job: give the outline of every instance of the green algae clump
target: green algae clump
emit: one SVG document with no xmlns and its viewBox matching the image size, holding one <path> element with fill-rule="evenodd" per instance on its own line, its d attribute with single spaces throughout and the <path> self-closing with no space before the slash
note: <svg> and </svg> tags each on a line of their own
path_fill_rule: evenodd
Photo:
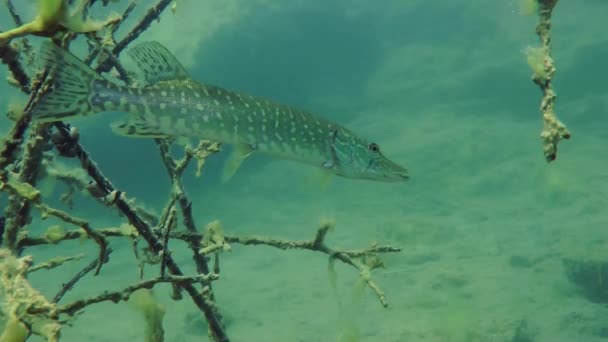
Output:
<svg viewBox="0 0 608 342">
<path fill-rule="evenodd" d="M 520 15 L 526 16 L 530 16 L 535 14 L 538 12 L 539 8 L 538 0 L 520 0 L 519 11 Z"/>
<path fill-rule="evenodd" d="M 80 33 L 86 33 L 100 30 L 106 26 L 121 21 L 121 16 L 113 14 L 109 16 L 105 21 L 99 22 L 83 16 L 84 11 L 87 1 L 80 0 L 71 10 L 66 0 L 38 0 L 38 14 L 33 20 L 16 28 L 0 33 L 0 45 L 4 45 L 13 39 L 31 34 L 32 35 L 47 37 L 52 37 L 57 33 L 63 30 Z"/>
<path fill-rule="evenodd" d="M 35 202 L 39 200 L 41 195 L 40 191 L 28 183 L 22 182 L 18 180 L 18 176 L 12 172 L 8 172 L 7 179 L 6 181 L 0 181 L 0 191 L 5 187 L 7 187 L 21 197 L 30 201 Z"/>
<path fill-rule="evenodd" d="M 14 317 L 7 321 L 3 329 L 2 335 L 0 335 L 0 342 L 22 342 L 26 340 L 29 334 L 24 324 Z"/>
<path fill-rule="evenodd" d="M 50 242 L 50 243 L 55 244 L 62 240 L 66 235 L 66 232 L 64 228 L 58 225 L 53 225 L 48 228 L 44 234 L 44 238 Z"/>
<path fill-rule="evenodd" d="M 149 342 L 162 342 L 164 337 L 164 331 L 162 322 L 165 314 L 165 310 L 162 305 L 157 302 L 153 295 L 152 291 L 148 289 L 142 289 L 133 293 L 129 301 L 131 307 L 143 314 L 145 322 L 145 337 L 144 341 Z"/>
<path fill-rule="evenodd" d="M 546 53 L 545 49 L 541 47 L 527 47 L 524 51 L 528 65 L 534 73 L 534 77 L 542 80 L 546 80 L 548 76 L 547 72 L 545 69 L 544 61 Z"/>
<path fill-rule="evenodd" d="M 65 1 L 61 0 L 38 0 L 38 16 L 36 20 L 43 27 L 54 24 L 59 21 L 65 11 L 66 5 Z"/>
</svg>

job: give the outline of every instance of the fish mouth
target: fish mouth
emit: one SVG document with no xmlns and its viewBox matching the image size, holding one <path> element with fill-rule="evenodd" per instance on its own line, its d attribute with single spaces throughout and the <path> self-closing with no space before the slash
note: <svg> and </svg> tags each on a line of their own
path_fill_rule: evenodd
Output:
<svg viewBox="0 0 608 342">
<path fill-rule="evenodd" d="M 402 172 L 394 173 L 384 175 L 386 176 L 386 181 L 391 182 L 404 182 L 409 181 L 410 177 L 407 171 Z"/>
<path fill-rule="evenodd" d="M 370 177 L 370 179 L 390 183 L 397 183 L 409 181 L 410 177 L 409 172 L 401 167 L 399 170 L 390 170 L 385 172 L 379 173 L 374 177 Z"/>
<path fill-rule="evenodd" d="M 383 175 L 387 181 L 392 182 L 404 182 L 409 180 L 410 178 L 409 172 L 406 168 L 391 161 L 388 161 L 385 165 L 387 166 Z"/>
<path fill-rule="evenodd" d="M 396 176 L 400 179 L 398 180 L 404 181 L 408 181 L 410 178 L 409 174 L 406 172 L 404 172 L 399 174 Z"/>
</svg>

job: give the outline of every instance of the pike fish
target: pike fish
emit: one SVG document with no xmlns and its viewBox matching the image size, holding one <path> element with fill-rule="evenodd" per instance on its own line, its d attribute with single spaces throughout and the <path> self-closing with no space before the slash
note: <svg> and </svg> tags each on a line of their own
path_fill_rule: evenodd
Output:
<svg viewBox="0 0 608 342">
<path fill-rule="evenodd" d="M 385 157 L 378 144 L 364 139 L 343 126 L 313 114 L 263 98 L 247 95 L 194 81 L 176 58 L 161 43 L 150 41 L 134 46 L 128 53 L 143 76 L 143 84 L 139 86 L 123 86 L 101 76 L 74 55 L 50 42 L 43 43 L 40 57 L 52 80 L 51 88 L 30 111 L 33 119 L 40 122 L 52 122 L 74 117 L 82 117 L 104 112 L 123 112 L 129 114 L 126 120 L 112 124 L 115 133 L 131 137 L 166 138 L 198 138 L 236 145 L 234 151 L 228 159 L 223 178 L 227 180 L 234 174 L 243 160 L 253 153 L 264 153 L 277 158 L 291 160 L 318 167 L 330 174 L 353 179 L 363 179 L 390 182 L 401 182 L 409 179 L 408 170 Z"/>
</svg>

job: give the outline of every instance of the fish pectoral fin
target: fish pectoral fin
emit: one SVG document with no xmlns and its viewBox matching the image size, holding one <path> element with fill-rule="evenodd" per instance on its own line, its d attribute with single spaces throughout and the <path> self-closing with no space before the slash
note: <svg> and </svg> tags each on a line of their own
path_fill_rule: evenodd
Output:
<svg viewBox="0 0 608 342">
<path fill-rule="evenodd" d="M 332 179 L 334 174 L 332 171 L 335 167 L 335 161 L 329 160 L 322 163 L 316 174 L 316 182 L 322 190 L 326 190 L 328 187 Z"/>
<path fill-rule="evenodd" d="M 330 171 L 323 170 L 320 177 L 320 185 L 323 190 L 327 189 L 333 178 L 333 173 L 329 172 Z"/>
<path fill-rule="evenodd" d="M 324 169 L 316 169 L 311 172 L 306 174 L 303 184 L 304 184 L 306 190 L 313 192 L 326 191 L 331 183 L 331 181 L 333 178 L 333 174 L 331 171 Z"/>
<path fill-rule="evenodd" d="M 317 180 L 319 185 L 322 190 L 326 190 L 330 183 L 333 177 L 333 173 L 329 170 L 325 169 L 320 169 L 318 172 L 317 176 Z"/>
<path fill-rule="evenodd" d="M 174 55 L 165 47 L 161 44 L 155 41 L 149 41 L 138 44 L 128 51 L 128 55 L 135 63 L 141 72 L 146 82 L 150 85 L 163 81 L 176 80 L 182 80 L 191 78 L 189 74 Z"/>
<path fill-rule="evenodd" d="M 230 155 L 227 160 L 222 174 L 222 182 L 224 183 L 231 179 L 239 168 L 245 158 L 249 156 L 253 153 L 255 149 L 251 145 L 247 144 L 236 144 L 234 150 Z"/>
<path fill-rule="evenodd" d="M 161 129 L 161 127 L 144 120 L 139 120 L 135 119 L 135 120 L 120 121 L 112 123 L 111 127 L 115 134 L 131 137 L 148 138 L 166 138 L 171 136 Z"/>
</svg>

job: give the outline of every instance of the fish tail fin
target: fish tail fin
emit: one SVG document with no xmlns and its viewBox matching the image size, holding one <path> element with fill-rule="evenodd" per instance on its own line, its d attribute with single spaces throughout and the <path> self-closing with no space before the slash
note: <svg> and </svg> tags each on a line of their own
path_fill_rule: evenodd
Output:
<svg viewBox="0 0 608 342">
<path fill-rule="evenodd" d="M 33 120 L 44 122 L 58 121 L 63 119 L 84 116 L 104 111 L 102 102 L 94 105 L 93 101 L 94 97 L 101 90 L 119 88 L 104 78 L 78 58 L 67 51 L 50 42 L 44 42 L 41 47 L 40 58 L 44 67 L 48 71 L 51 82 L 51 87 L 30 110 Z"/>
</svg>

